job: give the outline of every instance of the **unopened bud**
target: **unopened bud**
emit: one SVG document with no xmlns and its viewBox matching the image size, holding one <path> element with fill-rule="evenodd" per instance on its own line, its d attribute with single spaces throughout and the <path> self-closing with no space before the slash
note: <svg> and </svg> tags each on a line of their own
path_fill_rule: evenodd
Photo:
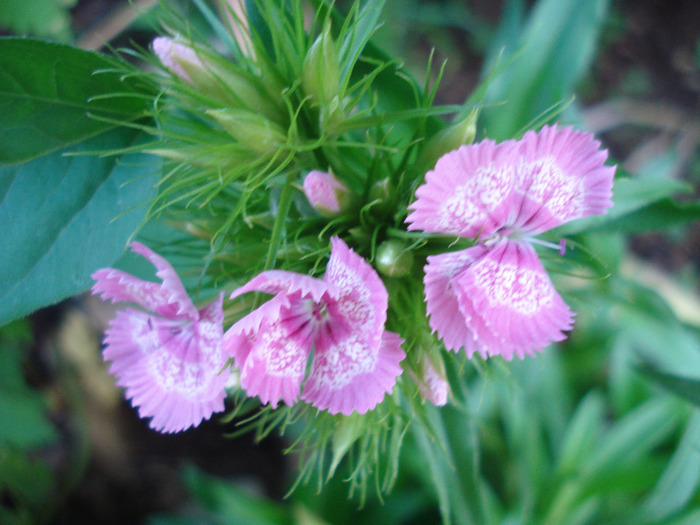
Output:
<svg viewBox="0 0 700 525">
<path fill-rule="evenodd" d="M 426 356 L 422 364 L 421 376 L 418 383 L 420 391 L 425 399 L 437 406 L 444 406 L 447 402 L 449 390 L 449 385 L 445 378 L 444 364 L 442 360 L 439 356 Z"/>
<path fill-rule="evenodd" d="M 412 268 L 414 259 L 413 253 L 409 251 L 403 242 L 396 239 L 391 239 L 381 243 L 377 249 L 375 266 L 379 272 L 388 277 L 402 277 L 408 275 Z"/>
<path fill-rule="evenodd" d="M 193 48 L 166 37 L 158 37 L 153 40 L 152 46 L 155 53 L 163 65 L 177 76 L 189 83 L 192 83 L 192 78 L 184 68 L 195 68 L 204 71 L 204 66 Z"/>
<path fill-rule="evenodd" d="M 193 48 L 165 37 L 157 37 L 152 43 L 154 51 L 164 66 L 202 93 L 221 102 L 223 106 L 249 110 L 258 113 L 262 113 L 269 118 L 279 122 L 286 116 L 279 101 L 271 97 L 269 91 L 265 89 L 260 80 L 226 60 L 214 56 L 198 54 Z"/>
<path fill-rule="evenodd" d="M 425 171 L 433 167 L 439 158 L 450 151 L 454 150 L 463 145 L 472 144 L 476 135 L 476 125 L 478 117 L 478 109 L 473 110 L 464 118 L 451 124 L 431 137 L 420 153 L 416 164 L 421 171 Z"/>
<path fill-rule="evenodd" d="M 259 154 L 269 154 L 274 152 L 286 142 L 287 138 L 283 129 L 263 116 L 246 110 L 236 109 L 217 109 L 215 110 L 207 110 L 206 113 L 220 124 L 226 132 L 251 152 Z"/>
<path fill-rule="evenodd" d="M 328 218 L 332 218 L 339 215 L 349 207 L 351 199 L 350 193 L 346 186 L 341 182 L 331 173 L 324 172 L 319 170 L 315 170 L 308 173 L 304 179 L 303 184 L 304 193 L 311 204 L 321 215 Z"/>
<path fill-rule="evenodd" d="M 302 72 L 302 87 L 305 93 L 310 96 L 311 104 L 317 109 L 320 128 L 325 132 L 333 134 L 338 125 L 344 121 L 344 108 L 342 102 L 339 54 L 331 35 L 330 22 L 326 21 L 322 32 L 309 49 L 303 63 Z"/>
<path fill-rule="evenodd" d="M 332 39 L 329 20 L 324 25 L 323 31 L 309 49 L 303 63 L 302 74 L 302 86 L 305 92 L 310 95 L 315 103 L 321 106 L 326 106 L 332 103 L 334 98 L 338 97 L 340 82 L 340 69 L 338 52 Z"/>
</svg>

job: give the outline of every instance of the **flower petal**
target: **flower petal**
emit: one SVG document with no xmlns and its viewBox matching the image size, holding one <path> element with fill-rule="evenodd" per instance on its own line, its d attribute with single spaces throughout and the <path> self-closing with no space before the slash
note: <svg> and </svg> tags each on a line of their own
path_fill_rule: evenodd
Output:
<svg viewBox="0 0 700 525">
<path fill-rule="evenodd" d="M 311 298 L 316 302 L 320 301 L 324 294 L 329 291 L 328 285 L 322 280 L 298 273 L 280 270 L 271 270 L 260 273 L 243 286 L 235 290 L 230 297 L 232 299 L 246 293 L 254 291 L 276 295 L 282 293 L 290 295 L 298 292 L 302 298 Z"/>
<path fill-rule="evenodd" d="M 508 141 L 498 144 L 488 140 L 472 145 L 464 146 L 443 156 L 426 176 L 426 182 L 416 190 L 417 200 L 408 207 L 414 211 L 406 218 L 410 230 L 418 229 L 433 233 L 453 234 L 468 237 L 489 237 L 502 228 L 516 228 L 534 235 L 574 219 L 602 213 L 611 206 L 612 186 L 615 168 L 604 165 L 608 154 L 590 134 L 569 128 L 545 127 L 539 132 L 530 131 L 519 141 Z"/>
<path fill-rule="evenodd" d="M 156 275 L 163 280 L 162 284 L 144 281 L 122 271 L 110 268 L 98 270 L 91 276 L 96 282 L 92 289 L 93 295 L 101 294 L 103 299 L 115 302 L 128 302 L 137 304 L 150 311 L 169 318 L 185 317 L 195 321 L 198 317 L 198 312 L 186 292 L 176 272 L 166 260 L 142 244 L 135 242 L 130 245 L 132 250 L 148 259 L 158 270 Z"/>
<path fill-rule="evenodd" d="M 605 166 L 607 150 L 600 150 L 600 142 L 596 141 L 592 134 L 578 131 L 570 127 L 562 128 L 545 126 L 540 132 L 529 131 L 518 144 L 520 161 L 517 192 L 523 195 L 524 201 L 517 219 L 512 225 L 532 234 L 540 233 L 577 218 L 604 213 L 611 205 L 612 189 L 615 167 Z"/>
<path fill-rule="evenodd" d="M 453 279 L 465 270 L 488 251 L 485 247 L 478 245 L 468 249 L 427 257 L 428 263 L 425 268 L 425 275 L 424 279 L 427 313 L 430 317 L 429 323 L 432 330 L 438 334 L 447 349 L 456 351 L 463 347 L 470 358 L 476 350 L 486 359 L 486 354 L 480 346 L 476 344 L 477 338 L 474 327 L 470 326 L 471 314 L 465 315 L 461 307 L 456 293 L 453 287 Z"/>
<path fill-rule="evenodd" d="M 176 308 L 175 315 L 180 316 L 185 316 L 193 320 L 197 319 L 198 313 L 196 308 L 190 299 L 179 277 L 172 266 L 167 260 L 151 250 L 143 244 L 133 241 L 130 245 L 131 250 L 141 255 L 151 262 L 157 269 L 156 276 L 162 280 L 162 290 L 167 296 L 167 305 Z M 167 316 L 172 316 L 157 309 L 154 312 Z"/>
<path fill-rule="evenodd" d="M 337 295 L 327 300 L 327 306 L 333 322 L 344 325 L 347 330 L 358 334 L 358 338 L 363 340 L 375 348 L 379 346 L 386 319 L 386 313 L 388 305 L 388 294 L 383 283 L 374 269 L 366 261 L 347 246 L 340 238 L 335 237 L 331 239 L 332 245 L 331 256 L 323 280 L 336 290 Z"/>
<path fill-rule="evenodd" d="M 126 388 L 126 395 L 139 410 L 140 417 L 152 417 L 150 427 L 165 432 L 177 432 L 198 424 L 215 412 L 223 410 L 224 388 L 228 374 L 221 372 L 226 360 L 221 348 L 221 322 L 222 314 L 220 298 L 203 309 L 204 322 L 197 323 L 187 320 L 171 320 L 132 309 L 120 311 L 106 332 L 104 358 L 113 362 L 109 371 L 118 377 L 118 385 Z"/>
<path fill-rule="evenodd" d="M 476 335 L 478 345 L 490 356 L 501 355 L 508 361 L 515 355 L 520 358 L 541 350 L 553 341 L 561 341 L 566 337 L 563 331 L 572 329 L 574 315 L 555 290 L 533 247 L 527 243 L 502 240 L 451 281 L 461 309 L 468 316 L 467 323 Z"/>
<path fill-rule="evenodd" d="M 514 140 L 496 144 L 490 140 L 485 140 L 477 144 L 465 146 L 446 154 L 439 159 L 434 169 L 426 174 L 426 182 L 416 190 L 417 200 L 408 207 L 413 211 L 406 220 L 409 224 L 408 230 L 422 230 L 433 233 L 451 234 L 468 237 L 489 236 L 508 223 L 513 212 L 517 208 L 512 199 L 519 199 L 515 192 L 515 167 L 518 162 L 518 146 Z"/>
<path fill-rule="evenodd" d="M 237 367 L 241 369 L 240 383 L 249 396 L 258 396 L 263 404 L 269 403 L 275 408 L 280 399 L 288 405 L 294 404 L 299 395 L 315 333 L 315 325 L 310 308 L 314 303 L 310 300 L 297 299 L 285 307 L 277 296 L 261 307 L 255 322 L 258 327 L 254 330 L 246 330 L 252 324 L 245 318 L 234 325 L 226 334 L 224 345 L 227 352 L 234 357 Z M 237 325 L 242 321 L 246 324 L 243 328 Z M 273 307 L 264 308 L 272 303 Z"/>
<path fill-rule="evenodd" d="M 336 341 L 332 329 L 320 331 L 317 339 L 310 373 L 305 384 L 302 399 L 320 409 L 326 409 L 332 414 L 341 413 L 348 416 L 354 411 L 362 415 L 372 409 L 393 389 L 397 377 L 403 372 L 399 362 L 404 359 L 405 354 L 401 348 L 403 341 L 399 335 L 391 332 L 382 332 L 379 350 L 370 346 L 354 333 L 350 333 L 340 341 Z"/>
</svg>

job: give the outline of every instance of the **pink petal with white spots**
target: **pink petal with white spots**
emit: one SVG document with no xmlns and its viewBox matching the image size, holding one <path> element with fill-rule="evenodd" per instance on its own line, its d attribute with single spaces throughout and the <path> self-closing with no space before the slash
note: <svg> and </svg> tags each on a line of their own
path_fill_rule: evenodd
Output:
<svg viewBox="0 0 700 525">
<path fill-rule="evenodd" d="M 224 387 L 228 374 L 223 370 L 226 360 L 221 348 L 222 296 L 200 311 L 201 319 L 198 323 L 187 319 L 168 319 L 132 309 L 122 310 L 110 324 L 105 340 L 104 359 L 113 362 L 109 371 L 118 377 L 118 385 L 126 388 L 126 395 L 139 410 L 140 417 L 152 417 L 150 427 L 165 432 L 177 432 L 198 424 L 213 413 L 223 410 Z"/>
<path fill-rule="evenodd" d="M 383 283 L 374 269 L 366 261 L 347 246 L 340 238 L 335 237 L 331 239 L 332 245 L 331 256 L 323 279 L 338 293 L 327 301 L 328 310 L 331 314 L 335 323 L 344 325 L 347 330 L 357 333 L 359 338 L 365 340 L 371 345 L 378 346 L 386 319 L 386 312 L 388 305 L 388 294 Z"/>
<path fill-rule="evenodd" d="M 229 336 L 244 334 L 253 334 L 259 331 L 262 325 L 270 320 L 279 319 L 281 308 L 288 308 L 291 304 L 289 296 L 281 293 L 261 305 L 245 316 L 234 323 L 229 329 L 224 336 L 224 347 L 229 355 L 235 356 L 235 345 L 228 342 Z"/>
<path fill-rule="evenodd" d="M 406 356 L 401 347 L 403 341 L 397 333 L 382 332 L 379 349 L 375 348 L 362 341 L 357 333 L 352 333 L 338 342 L 331 330 L 322 330 L 317 338 L 310 372 L 305 384 L 302 399 L 322 410 L 326 409 L 332 414 L 350 415 L 354 411 L 362 415 L 372 409 L 393 389 L 397 378 L 402 372 L 400 362 Z"/>
<path fill-rule="evenodd" d="M 468 249 L 428 257 L 424 278 L 427 312 L 430 317 L 429 322 L 431 329 L 438 334 L 447 349 L 456 351 L 463 347 L 470 358 L 476 350 L 486 359 L 486 353 L 477 343 L 477 335 L 470 323 L 472 315 L 465 315 L 461 308 L 456 292 L 453 288 L 453 281 L 455 277 L 469 268 L 474 262 L 488 251 L 485 247 L 478 245 Z"/>
<path fill-rule="evenodd" d="M 306 365 L 317 330 L 318 320 L 315 315 L 316 303 L 309 299 L 302 299 L 297 296 L 285 306 L 281 297 L 277 296 L 254 312 L 260 311 L 259 323 L 253 331 L 238 326 L 241 321 L 250 325 L 245 318 L 234 325 L 227 333 L 224 340 L 224 347 L 229 354 L 233 356 L 237 367 L 241 370 L 241 385 L 249 396 L 258 396 L 263 404 L 269 403 L 275 408 L 280 399 L 288 405 L 293 404 L 298 397 L 306 369 Z"/>
<path fill-rule="evenodd" d="M 186 292 L 176 272 L 166 260 L 142 244 L 135 242 L 130 245 L 132 250 L 148 259 L 157 269 L 156 275 L 163 280 L 162 284 L 144 281 L 122 271 L 109 268 L 96 271 L 92 276 L 96 282 L 92 289 L 93 294 L 101 294 L 103 299 L 115 302 L 129 302 L 137 304 L 150 311 L 169 318 L 186 317 L 195 321 L 199 315 Z"/>
<path fill-rule="evenodd" d="M 488 237 L 503 228 L 521 230 L 534 235 L 574 219 L 603 213 L 611 206 L 612 186 L 615 168 L 604 165 L 608 154 L 590 134 L 569 128 L 545 127 L 539 132 L 530 131 L 519 141 L 508 141 L 498 144 L 488 140 L 472 145 L 464 146 L 443 156 L 426 176 L 426 182 L 416 190 L 417 200 L 408 207 L 413 211 L 407 218 L 409 229 L 471 237 Z"/>
<path fill-rule="evenodd" d="M 232 299 L 246 293 L 254 291 L 275 295 L 281 293 L 290 295 L 298 292 L 302 298 L 311 298 L 316 302 L 320 301 L 324 294 L 330 291 L 332 294 L 332 289 L 322 280 L 302 274 L 280 270 L 271 270 L 260 273 L 243 286 L 235 290 L 230 297 Z"/>
<path fill-rule="evenodd" d="M 458 299 L 461 311 L 465 313 L 469 327 L 475 332 L 478 346 L 490 356 L 501 355 L 508 361 L 515 355 L 520 358 L 541 350 L 551 342 L 564 340 L 566 336 L 563 332 L 572 328 L 574 315 L 555 290 L 534 249 L 528 243 L 503 240 L 453 279 L 452 284 Z"/>
<path fill-rule="evenodd" d="M 517 218 L 508 224 L 531 234 L 537 234 L 578 218 L 604 213 L 611 205 L 612 189 L 615 167 L 605 166 L 607 150 L 600 150 L 600 142 L 595 140 L 592 134 L 578 131 L 570 127 L 562 128 L 545 126 L 540 132 L 529 131 L 518 143 L 519 159 L 517 168 L 518 178 L 518 191 L 524 200 Z"/>
<path fill-rule="evenodd" d="M 434 169 L 426 174 L 426 182 L 416 190 L 417 200 L 408 207 L 414 211 L 407 217 L 408 229 L 470 237 L 488 237 L 507 224 L 517 207 L 513 200 L 521 200 L 516 193 L 515 168 L 518 162 L 518 146 L 514 140 L 497 144 L 490 140 L 485 140 L 477 144 L 465 146 L 446 154 L 439 159 Z"/>
</svg>

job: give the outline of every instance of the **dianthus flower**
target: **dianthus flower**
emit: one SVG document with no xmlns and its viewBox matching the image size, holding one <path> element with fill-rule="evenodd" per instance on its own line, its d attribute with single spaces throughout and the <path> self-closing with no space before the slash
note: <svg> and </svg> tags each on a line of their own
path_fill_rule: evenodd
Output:
<svg viewBox="0 0 700 525">
<path fill-rule="evenodd" d="M 249 396 L 258 396 L 262 403 L 269 403 L 275 408 L 280 399 L 288 405 L 294 404 L 301 392 L 301 399 L 322 410 L 349 415 L 354 411 L 362 414 L 374 408 L 393 387 L 402 371 L 399 362 L 406 356 L 401 348 L 402 340 L 397 334 L 384 330 L 388 298 L 386 288 L 373 268 L 338 238 L 333 238 L 331 254 L 323 280 L 283 270 L 265 271 L 232 293 L 231 299 L 253 290 L 275 296 L 233 325 L 224 335 L 224 347 L 240 369 L 240 384 Z M 307 364 L 311 354 L 311 364 L 307 375 Z"/>
<path fill-rule="evenodd" d="M 223 293 L 213 302 L 199 310 L 192 303 L 174 269 L 166 260 L 142 244 L 135 242 L 130 245 L 132 250 L 149 260 L 155 267 L 162 284 L 144 281 L 122 271 L 110 268 L 98 270 L 91 276 L 96 282 L 92 289 L 93 294 L 101 294 L 104 300 L 133 303 L 145 310 L 129 308 L 120 311 L 110 324 L 105 336 L 104 360 L 112 361 L 110 372 L 118 378 L 118 385 L 126 389 L 126 396 L 138 410 L 141 418 L 153 417 L 149 425 L 156 430 L 168 433 L 177 432 L 198 424 L 224 408 L 225 384 L 229 374 L 222 372 L 228 358 L 222 350 Z"/>
<path fill-rule="evenodd" d="M 602 213 L 611 205 L 612 185 L 615 169 L 604 165 L 608 153 L 592 135 L 569 128 L 560 129 L 556 127 L 543 127 L 539 133 L 529 131 L 520 141 L 511 140 L 498 144 L 489 140 L 457 149 L 441 157 L 416 192 L 417 200 L 410 205 L 409 229 L 478 239 L 479 243 L 472 248 L 428 257 L 424 281 L 430 325 L 450 350 L 464 349 L 470 358 L 476 350 L 483 357 L 500 355 L 509 360 L 515 355 L 521 358 L 567 336 L 562 332 L 572 328 L 574 315 L 554 288 L 533 247 L 539 241 L 533 236 L 572 220 Z"/>
</svg>

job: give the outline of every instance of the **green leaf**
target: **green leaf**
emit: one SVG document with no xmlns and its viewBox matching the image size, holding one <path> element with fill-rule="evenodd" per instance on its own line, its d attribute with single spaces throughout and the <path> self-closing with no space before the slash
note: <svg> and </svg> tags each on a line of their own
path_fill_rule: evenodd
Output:
<svg viewBox="0 0 700 525">
<path fill-rule="evenodd" d="M 0 27 L 6 28 L 17 34 L 27 34 L 35 36 L 57 38 L 64 41 L 70 39 L 71 35 L 70 26 L 70 16 L 69 9 L 76 4 L 76 0 L 23 0 L 19 2 L 5 1 L 0 3 Z"/>
<path fill-rule="evenodd" d="M 580 403 L 569 422 L 564 438 L 561 442 L 557 468 L 562 474 L 573 473 L 586 462 L 591 450 L 595 447 L 598 438 L 602 430 L 604 418 L 604 402 L 601 395 L 594 391 L 586 395 Z"/>
<path fill-rule="evenodd" d="M 489 137 L 499 140 L 511 138 L 540 114 L 570 96 L 576 84 L 589 68 L 594 57 L 600 32 L 608 5 L 608 0 L 540 0 L 533 9 L 520 33 L 517 47 L 511 44 L 515 41 L 512 18 L 504 19 L 510 26 L 508 32 L 500 31 L 501 35 L 509 34 L 504 40 L 495 40 L 490 53 L 491 58 L 487 63 L 487 68 L 492 68 L 496 58 L 502 54 L 504 43 L 507 47 L 501 59 L 507 60 L 515 56 L 513 64 L 497 77 L 489 87 L 489 101 L 504 104 L 484 110 L 481 122 Z M 517 12 L 510 3 L 507 12 Z"/>
<path fill-rule="evenodd" d="M 680 203 L 670 198 L 665 198 L 622 216 L 617 219 L 611 220 L 604 226 L 608 229 L 628 234 L 663 230 L 667 230 L 677 226 L 683 226 L 700 220 L 700 201 Z"/>
<path fill-rule="evenodd" d="M 131 66 L 121 60 L 63 45 L 28 39 L 0 38 L 0 161 L 0 165 L 22 162 L 75 143 L 115 127 L 114 121 L 127 122 L 143 116 L 155 93 L 136 77 L 123 75 L 132 71 Z"/>
<path fill-rule="evenodd" d="M 700 441 L 700 413 L 695 411 L 680 442 L 659 481 L 640 507 L 644 515 L 660 521 L 683 509 L 695 493 L 700 481 L 700 451 L 697 446 Z"/>
<path fill-rule="evenodd" d="M 690 402 L 696 406 L 700 407 L 700 379 L 695 379 L 667 373 L 656 369 L 648 365 L 644 365 L 639 368 L 640 371 L 655 383 L 670 392 Z"/>
<path fill-rule="evenodd" d="M 155 195 L 155 183 L 160 164 L 156 158 L 142 154 L 102 157 L 95 155 L 67 156 L 63 154 L 117 149 L 132 146 L 138 137 L 133 131 L 118 129 L 94 138 L 69 149 L 44 156 L 21 166 L 13 166 L 0 169 L 0 223 L 4 224 L 0 237 L 0 245 L 7 247 L 0 270 L 0 325 L 84 290 L 91 284 L 90 275 L 98 269 L 112 265 L 123 252 L 127 241 L 143 220 L 146 210 L 145 206 Z"/>
<path fill-rule="evenodd" d="M 552 231 L 551 236 L 556 237 L 566 236 L 603 227 L 610 228 L 623 219 L 627 220 L 632 214 L 658 201 L 662 201 L 676 194 L 688 192 L 690 188 L 688 184 L 673 180 L 629 179 L 625 177 L 614 180 L 613 193 L 613 207 L 608 210 L 608 214 L 582 218 L 563 225 Z M 698 212 L 691 209 L 687 213 Z"/>
<path fill-rule="evenodd" d="M 37 391 L 31 389 L 25 381 L 21 365 L 22 353 L 15 347 L 3 339 L 0 349 L 0 447 L 7 445 L 23 449 L 29 449 L 50 443 L 56 438 L 56 432 L 46 417 L 47 406 L 43 396 Z"/>
<path fill-rule="evenodd" d="M 46 461 L 41 458 L 31 458 L 15 448 L 0 445 L 0 494 L 4 495 L 0 502 L 0 523 L 14 523 L 18 524 L 41 523 L 47 522 L 46 517 L 52 511 L 51 490 L 53 483 L 53 475 Z M 13 517 L 11 521 L 4 521 L 8 515 Z M 12 505 L 8 504 L 7 499 L 12 500 Z"/>
<path fill-rule="evenodd" d="M 466 421 L 468 433 L 461 433 L 460 452 L 466 462 L 460 462 L 459 469 L 451 446 L 449 437 L 441 414 L 434 406 L 425 405 L 426 421 L 417 422 L 410 427 L 423 460 L 430 474 L 432 485 L 438 498 L 440 514 L 444 524 L 469 525 L 482 522 L 478 517 L 481 511 L 479 504 L 478 455 L 476 443 L 476 434 L 472 421 Z M 461 419 L 466 420 L 463 413 L 460 413 Z"/>
<path fill-rule="evenodd" d="M 200 504 L 220 517 L 223 523 L 235 525 L 283 525 L 292 523 L 291 513 L 282 504 L 245 492 L 234 484 L 205 474 L 194 467 L 187 467 L 183 474 L 184 481 L 193 495 Z"/>
<path fill-rule="evenodd" d="M 626 415 L 601 437 L 595 450 L 591 452 L 581 474 L 586 478 L 586 491 L 592 494 L 599 490 L 609 476 L 624 467 L 636 465 L 656 446 L 663 442 L 675 429 L 679 423 L 680 415 L 677 405 L 667 398 L 657 397 L 649 400 Z"/>
</svg>

